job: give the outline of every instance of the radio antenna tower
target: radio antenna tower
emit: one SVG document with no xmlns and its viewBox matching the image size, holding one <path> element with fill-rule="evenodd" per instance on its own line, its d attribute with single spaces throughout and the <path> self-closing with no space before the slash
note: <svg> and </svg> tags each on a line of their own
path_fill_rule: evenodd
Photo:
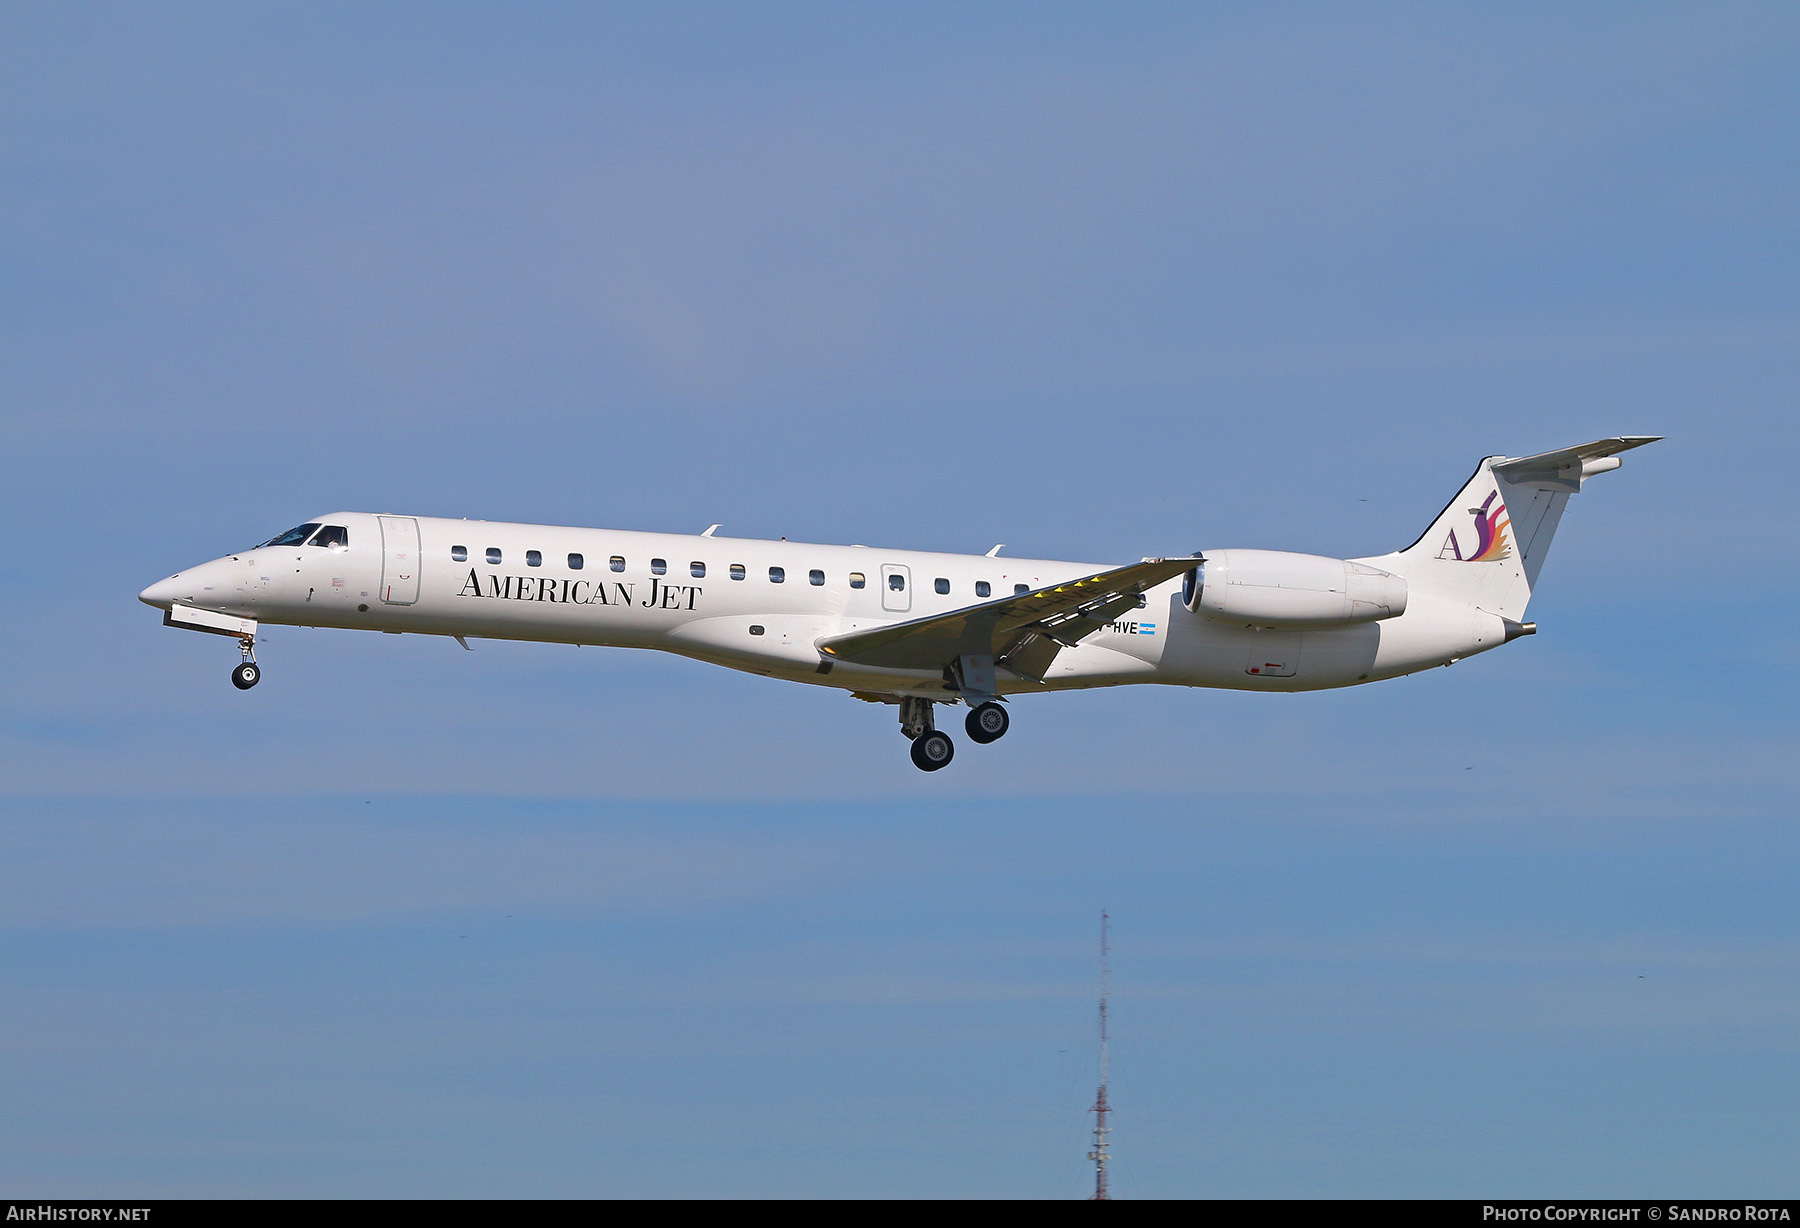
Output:
<svg viewBox="0 0 1800 1228">
<path fill-rule="evenodd" d="M 1101 920 L 1101 948 L 1102 982 L 1099 1003 L 1100 1074 L 1096 1101 L 1091 1111 L 1095 1114 L 1094 1145 L 1087 1157 L 1095 1163 L 1095 1190 L 1091 1200 L 1110 1200 L 1107 1171 L 1110 1127 L 1107 1120 L 1110 1110 L 1108 1099 L 1109 1060 L 1108 1051 L 1108 1010 L 1110 959 L 1108 940 L 1108 914 L 1103 910 Z"/>
</svg>

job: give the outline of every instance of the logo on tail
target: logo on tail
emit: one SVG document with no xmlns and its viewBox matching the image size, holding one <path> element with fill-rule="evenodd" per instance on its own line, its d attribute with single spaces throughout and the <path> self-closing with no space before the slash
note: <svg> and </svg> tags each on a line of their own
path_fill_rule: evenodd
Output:
<svg viewBox="0 0 1800 1228">
<path fill-rule="evenodd" d="M 1476 539 L 1472 553 L 1465 555 L 1462 551 L 1454 529 L 1449 532 L 1436 558 L 1472 562 L 1498 561 L 1507 557 L 1511 551 L 1507 536 L 1510 520 L 1504 502 L 1498 502 L 1499 494 L 1497 489 L 1491 493 L 1480 507 L 1467 509 L 1473 517 Z"/>
</svg>

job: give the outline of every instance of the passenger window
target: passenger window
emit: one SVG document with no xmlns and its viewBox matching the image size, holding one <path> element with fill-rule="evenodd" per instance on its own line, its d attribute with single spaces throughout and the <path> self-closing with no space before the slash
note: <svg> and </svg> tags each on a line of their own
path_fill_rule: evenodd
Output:
<svg viewBox="0 0 1800 1228">
<path fill-rule="evenodd" d="M 626 562 L 623 556 L 611 556 L 609 563 L 610 569 L 614 572 L 623 572 L 626 566 Z"/>
<path fill-rule="evenodd" d="M 783 583 L 785 580 L 785 569 L 776 565 L 769 568 L 769 578 L 772 583 Z"/>
<path fill-rule="evenodd" d="M 729 571 L 730 579 L 740 581 L 746 579 L 746 566 L 740 563 L 735 563 L 730 565 Z"/>
<path fill-rule="evenodd" d="M 699 561 L 694 561 L 690 563 L 690 573 L 693 578 L 704 578 L 706 574 L 706 563 Z"/>
<path fill-rule="evenodd" d="M 315 535 L 310 544 L 315 546 L 332 547 L 340 549 L 347 549 L 347 529 L 343 526 L 326 525 Z"/>
<path fill-rule="evenodd" d="M 567 565 L 570 570 L 582 570 L 584 567 L 584 556 L 580 553 L 570 553 L 567 557 Z"/>
<path fill-rule="evenodd" d="M 903 591 L 905 588 L 905 576 L 899 572 L 889 573 L 888 580 L 888 586 L 891 591 Z"/>
<path fill-rule="evenodd" d="M 851 572 L 849 579 L 851 589 L 861 589 L 865 587 L 866 583 L 866 578 L 863 572 Z"/>
<path fill-rule="evenodd" d="M 765 634 L 765 628 L 761 625 L 752 624 L 749 628 L 749 634 L 753 636 L 761 636 Z"/>
<path fill-rule="evenodd" d="M 940 577 L 934 581 L 934 589 L 939 594 L 948 594 L 950 591 L 950 583 L 948 579 Z"/>
<path fill-rule="evenodd" d="M 451 556 L 453 561 L 462 562 L 467 561 L 467 550 L 465 546 L 460 545 L 456 545 L 451 548 Z"/>
<path fill-rule="evenodd" d="M 486 563 L 493 565 L 499 565 L 502 561 L 502 552 L 500 548 L 491 547 L 486 549 L 485 553 Z"/>
<path fill-rule="evenodd" d="M 809 583 L 814 586 L 822 586 L 825 582 L 825 576 L 823 571 L 819 569 L 813 569 L 809 571 Z"/>
<path fill-rule="evenodd" d="M 1029 586 L 1025 584 L 1015 584 L 1014 591 L 1015 596 L 1027 594 L 1030 591 Z"/>
<path fill-rule="evenodd" d="M 536 550 L 528 550 L 526 553 L 526 562 L 529 567 L 539 567 L 542 563 L 542 555 L 540 551 Z"/>
<path fill-rule="evenodd" d="M 979 598 L 988 598 L 991 594 L 991 586 L 989 582 L 984 580 L 976 582 L 975 588 L 976 594 Z"/>
<path fill-rule="evenodd" d="M 659 558 L 653 558 L 651 561 L 651 569 L 652 573 L 659 576 L 667 573 L 667 563 L 665 559 Z"/>
</svg>

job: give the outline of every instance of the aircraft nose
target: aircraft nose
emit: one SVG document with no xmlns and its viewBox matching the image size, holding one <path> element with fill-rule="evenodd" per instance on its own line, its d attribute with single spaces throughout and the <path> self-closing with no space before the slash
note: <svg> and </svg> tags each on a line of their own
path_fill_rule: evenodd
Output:
<svg viewBox="0 0 1800 1228">
<path fill-rule="evenodd" d="M 182 585 L 182 573 L 177 573 L 149 586 L 140 592 L 139 600 L 149 605 L 166 610 L 180 598 L 179 590 Z"/>
</svg>

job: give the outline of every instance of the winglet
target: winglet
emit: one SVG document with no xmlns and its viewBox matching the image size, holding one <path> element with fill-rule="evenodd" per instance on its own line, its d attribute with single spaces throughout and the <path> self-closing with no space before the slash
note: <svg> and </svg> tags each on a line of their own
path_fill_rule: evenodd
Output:
<svg viewBox="0 0 1800 1228">
<path fill-rule="evenodd" d="M 998 543 L 986 553 L 985 557 L 997 557 L 1000 551 L 1004 546 L 1005 543 Z"/>
<path fill-rule="evenodd" d="M 722 524 L 714 523 L 699 536 L 707 538 L 712 537 L 718 529 L 722 528 Z"/>
</svg>

